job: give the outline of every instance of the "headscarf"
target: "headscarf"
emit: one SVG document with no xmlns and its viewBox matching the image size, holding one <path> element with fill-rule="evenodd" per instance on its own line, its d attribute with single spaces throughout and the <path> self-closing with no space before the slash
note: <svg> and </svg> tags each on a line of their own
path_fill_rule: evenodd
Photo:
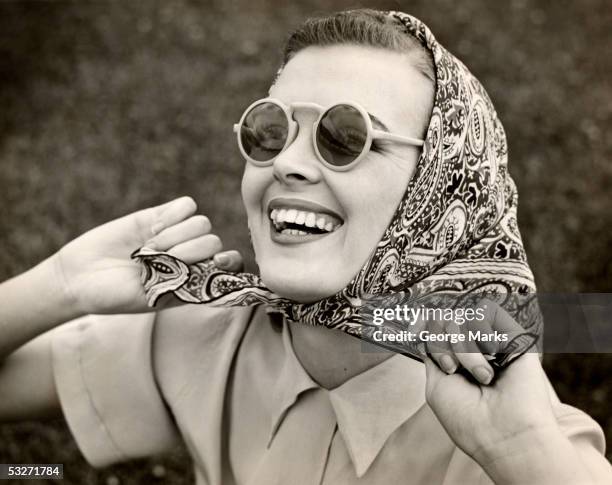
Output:
<svg viewBox="0 0 612 485">
<path fill-rule="evenodd" d="M 501 367 L 533 345 L 541 331 L 541 315 L 534 297 L 535 286 L 517 224 L 517 189 L 508 172 L 508 151 L 505 132 L 489 97 L 481 84 L 460 61 L 438 43 L 427 26 L 418 19 L 400 12 L 387 12 L 395 19 L 430 52 L 434 63 L 436 79 L 434 102 L 423 149 L 414 174 L 390 223 L 373 253 L 346 287 L 334 295 L 312 303 L 300 303 L 280 297 L 267 288 L 258 276 L 246 273 L 231 273 L 219 270 L 210 259 L 190 266 L 170 255 L 143 248 L 133 253 L 143 266 L 143 280 L 149 304 L 153 306 L 161 295 L 171 292 L 185 302 L 227 306 L 264 304 L 282 313 L 288 319 L 300 323 L 339 329 L 349 334 L 372 341 L 372 325 L 364 317 L 367 302 L 378 296 L 403 301 L 440 294 L 464 295 L 495 295 L 498 301 L 512 295 L 524 295 L 518 300 L 514 299 L 506 309 L 524 330 L 499 350 L 493 362 Z M 408 343 L 395 350 L 420 359 L 422 350 Z"/>
</svg>

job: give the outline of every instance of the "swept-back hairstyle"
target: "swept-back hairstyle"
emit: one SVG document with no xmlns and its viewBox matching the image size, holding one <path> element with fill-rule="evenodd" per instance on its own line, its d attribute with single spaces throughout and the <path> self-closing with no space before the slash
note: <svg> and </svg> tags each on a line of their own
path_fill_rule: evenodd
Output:
<svg viewBox="0 0 612 485">
<path fill-rule="evenodd" d="M 409 56 L 417 69 L 431 81 L 435 81 L 434 67 L 431 55 L 414 36 L 407 32 L 406 27 L 394 17 L 387 15 L 383 12 L 370 9 L 360 9 L 356 10 L 344 11 L 325 16 L 309 18 L 295 30 L 291 33 L 285 44 L 283 52 L 283 66 L 302 49 L 311 46 L 325 46 L 343 44 L 353 44 L 391 50 Z"/>
</svg>

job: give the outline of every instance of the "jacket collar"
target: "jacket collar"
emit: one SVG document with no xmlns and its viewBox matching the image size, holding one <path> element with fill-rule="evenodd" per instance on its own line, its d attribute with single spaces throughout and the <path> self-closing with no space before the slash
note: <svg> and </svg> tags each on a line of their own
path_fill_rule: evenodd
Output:
<svg viewBox="0 0 612 485">
<path fill-rule="evenodd" d="M 392 433 L 418 411 L 425 403 L 425 368 L 421 363 L 401 355 L 396 355 L 352 378 L 333 390 L 327 391 L 336 416 L 338 428 L 344 440 L 358 478 L 365 474 Z M 302 366 L 294 352 L 288 327 L 286 322 L 283 326 L 282 338 L 285 354 L 281 372 L 272 390 L 273 401 L 271 426 L 268 444 L 269 446 L 287 413 L 293 405 L 297 404 L 302 393 L 308 390 L 320 387 L 308 374 Z"/>
</svg>

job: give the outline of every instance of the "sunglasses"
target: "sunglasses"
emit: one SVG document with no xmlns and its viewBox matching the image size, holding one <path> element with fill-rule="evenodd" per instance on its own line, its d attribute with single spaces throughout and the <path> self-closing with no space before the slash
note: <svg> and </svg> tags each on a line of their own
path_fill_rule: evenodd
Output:
<svg viewBox="0 0 612 485">
<path fill-rule="evenodd" d="M 246 109 L 239 122 L 234 127 L 240 151 L 247 161 L 257 166 L 267 166 L 295 140 L 298 132 L 298 124 L 293 118 L 293 112 L 297 109 L 308 109 L 320 113 L 313 127 L 313 143 L 314 149 L 321 163 L 328 168 L 337 171 L 349 170 L 358 164 L 370 150 L 373 140 L 386 140 L 416 146 L 423 146 L 423 140 L 394 134 L 373 128 L 372 121 L 373 117 L 361 106 L 353 102 L 341 102 L 326 108 L 314 103 L 300 102 L 292 103 L 288 106 L 276 99 L 266 98 L 255 102 Z"/>
</svg>

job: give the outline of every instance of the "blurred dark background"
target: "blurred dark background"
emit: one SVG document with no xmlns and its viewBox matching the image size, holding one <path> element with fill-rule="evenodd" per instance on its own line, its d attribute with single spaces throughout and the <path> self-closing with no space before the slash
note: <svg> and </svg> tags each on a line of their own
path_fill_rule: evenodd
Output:
<svg viewBox="0 0 612 485">
<path fill-rule="evenodd" d="M 280 47 L 289 30 L 309 15 L 360 6 L 404 10 L 424 20 L 443 44 L 466 63 L 487 88 L 508 131 L 511 169 L 520 191 L 519 220 L 540 292 L 612 292 L 612 220 L 609 191 L 612 186 L 612 91 L 609 77 L 612 72 L 612 6 L 608 0 L 515 0 L 511 1 L 463 0 L 370 1 L 306 0 L 291 2 L 252 0 L 218 0 L 201 2 L 159 1 L 0 2 L 0 281 L 27 269 L 85 230 L 123 214 L 185 194 L 193 196 L 212 221 L 228 247 L 239 248 L 253 263 L 239 191 L 242 163 L 230 128 L 248 103 L 264 95 L 279 62 Z M 0 463 L 65 463 L 65 484 L 191 483 L 193 479 L 186 453 L 94 471 L 83 461 L 63 422 L 0 425 Z M 562 400 L 586 411 L 602 425 L 609 442 L 612 438 L 612 416 L 610 412 L 612 357 L 592 354 L 546 356 L 545 366 Z"/>
</svg>

